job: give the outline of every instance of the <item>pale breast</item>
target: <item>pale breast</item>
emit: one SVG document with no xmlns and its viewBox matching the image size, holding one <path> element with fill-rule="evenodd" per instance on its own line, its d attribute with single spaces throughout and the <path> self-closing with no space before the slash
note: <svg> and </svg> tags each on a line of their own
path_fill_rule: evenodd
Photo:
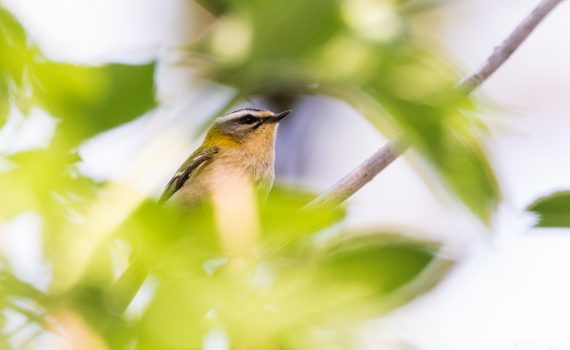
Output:
<svg viewBox="0 0 570 350">
<path fill-rule="evenodd" d="M 263 154 L 252 155 L 251 153 L 241 150 L 231 149 L 225 149 L 218 154 L 215 159 L 205 165 L 193 176 L 173 195 L 171 201 L 181 203 L 187 206 L 193 206 L 207 199 L 217 189 L 223 188 L 229 185 L 242 184 L 246 181 L 256 186 L 260 193 L 264 195 L 268 194 L 273 184 L 275 176 L 274 169 L 274 153 L 273 149 Z"/>
<path fill-rule="evenodd" d="M 258 187 L 260 191 L 268 193 L 272 186 L 275 177 L 274 168 L 274 152 L 266 152 L 270 154 L 261 154 L 252 155 L 245 152 L 241 152 L 237 150 L 231 150 L 222 155 L 206 169 L 209 186 L 217 186 L 227 182 L 235 182 L 237 178 L 242 179 L 246 179 Z"/>
</svg>

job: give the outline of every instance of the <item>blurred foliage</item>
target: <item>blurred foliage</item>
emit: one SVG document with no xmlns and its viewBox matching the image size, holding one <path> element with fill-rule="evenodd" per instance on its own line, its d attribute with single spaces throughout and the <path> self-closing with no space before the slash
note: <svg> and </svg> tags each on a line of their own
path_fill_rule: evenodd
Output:
<svg viewBox="0 0 570 350">
<path fill-rule="evenodd" d="M 116 64 L 92 67 L 53 62 L 44 56 L 12 15 L 0 7 L 0 120 L 3 124 L 16 109 L 27 115 L 31 108 L 41 108 L 60 121 L 48 147 L 17 153 L 0 153 L 0 159 L 12 165 L 0 171 L 0 225 L 24 212 L 33 212 L 41 216 L 43 253 L 50 268 L 50 286 L 45 290 L 23 280 L 7 260 L 0 260 L 1 348 L 33 348 L 33 339 L 23 346 L 16 335 L 27 327 L 10 326 L 17 314 L 29 325 L 43 330 L 30 338 L 56 333 L 76 348 L 113 349 L 190 349 L 206 347 L 209 341 L 228 341 L 234 349 L 302 349 L 327 348 L 332 339 L 345 339 L 343 331 L 355 323 L 388 312 L 433 287 L 454 262 L 439 257 L 439 244 L 404 238 L 405 233 L 376 230 L 363 235 L 343 231 L 344 208 L 303 208 L 316 194 L 277 186 L 267 201 L 259 201 L 255 209 L 260 223 L 258 239 L 242 256 L 229 254 L 212 208 L 208 204 L 189 212 L 180 208 L 160 205 L 140 195 L 127 184 L 114 182 L 98 183 L 78 172 L 75 150 L 84 140 L 141 116 L 154 106 L 154 63 L 135 66 Z M 201 4 L 218 18 L 202 39 L 189 49 L 201 61 L 193 67 L 202 77 L 236 88 L 242 96 L 259 95 L 289 101 L 306 94 L 326 94 L 350 102 L 378 129 L 388 134 L 403 132 L 464 204 L 483 220 L 489 219 L 499 198 L 496 182 L 479 139 L 485 128 L 472 115 L 475 103 L 454 87 L 458 77 L 448 68 L 448 63 L 414 40 L 406 17 L 431 3 L 417 0 L 316 0 L 312 1 L 200 0 Z"/>
<path fill-rule="evenodd" d="M 405 13 L 413 7 L 427 2 L 409 1 L 355 0 L 335 1 L 321 0 L 308 2 L 300 0 L 270 2 L 259 0 L 213 1 L 222 15 L 210 33 L 195 48 L 211 58 L 203 72 L 207 77 L 238 88 L 246 95 L 326 94 L 336 96 L 353 104 L 378 128 L 386 132 L 402 131 L 439 172 L 453 191 L 474 213 L 484 220 L 489 220 L 499 198 L 498 186 L 479 139 L 483 131 L 481 123 L 472 117 L 473 104 L 463 92 L 455 88 L 458 78 L 448 67 L 446 62 L 436 57 L 415 41 L 411 34 Z"/>
<path fill-rule="evenodd" d="M 34 96 L 43 107 L 53 115 L 63 119 L 62 128 L 71 130 L 65 135 L 76 142 L 134 119 L 155 106 L 154 95 L 154 63 L 138 66 L 113 64 L 102 67 L 83 67 L 51 62 L 42 62 L 30 67 L 33 80 Z"/>
<path fill-rule="evenodd" d="M 51 62 L 44 57 L 37 47 L 33 45 L 18 22 L 5 10 L 0 7 L 0 124 L 5 120 L 11 107 L 16 107 L 27 113 L 33 105 L 40 106 L 63 121 L 59 131 L 65 134 L 66 141 L 75 146 L 84 139 L 133 119 L 154 106 L 154 64 L 135 66 L 116 64 L 99 67 L 89 67 Z"/>
<path fill-rule="evenodd" d="M 529 205 L 528 210 L 538 216 L 538 220 L 535 226 L 540 227 L 570 227 L 570 192 L 557 192 L 547 196 L 540 198 L 530 205 Z"/>
</svg>

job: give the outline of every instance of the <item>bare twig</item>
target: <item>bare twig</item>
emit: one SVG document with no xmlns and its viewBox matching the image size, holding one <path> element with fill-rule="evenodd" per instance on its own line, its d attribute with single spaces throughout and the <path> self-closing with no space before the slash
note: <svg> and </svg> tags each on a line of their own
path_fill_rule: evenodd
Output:
<svg viewBox="0 0 570 350">
<path fill-rule="evenodd" d="M 336 205 L 342 203 L 364 186 L 396 159 L 406 151 L 408 144 L 401 135 L 377 151 L 358 167 L 312 201 L 306 207 L 311 207 L 325 205 Z M 476 72 L 459 83 L 459 88 L 471 93 L 490 77 L 516 50 L 548 14 L 560 3 L 565 0 L 542 0 L 540 4 L 534 9 L 494 51 L 481 68 Z"/>
<path fill-rule="evenodd" d="M 388 166 L 404 152 L 408 144 L 401 135 L 378 150 L 369 158 L 359 166 L 340 180 L 332 187 L 320 195 L 306 206 L 313 207 L 325 205 L 338 205 L 351 196 Z"/>
<path fill-rule="evenodd" d="M 496 47 L 493 53 L 479 70 L 461 82 L 460 87 L 465 89 L 469 92 L 473 91 L 489 78 L 518 48 L 522 44 L 538 25 L 562 0 L 543 0 L 515 29 L 502 43 L 500 46 Z"/>
</svg>

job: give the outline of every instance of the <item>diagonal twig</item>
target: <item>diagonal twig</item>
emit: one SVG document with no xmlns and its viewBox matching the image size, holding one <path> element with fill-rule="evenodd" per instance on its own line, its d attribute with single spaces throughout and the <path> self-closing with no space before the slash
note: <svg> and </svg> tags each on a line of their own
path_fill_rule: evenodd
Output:
<svg viewBox="0 0 570 350">
<path fill-rule="evenodd" d="M 549 13 L 560 3 L 565 0 L 542 0 L 534 9 L 514 30 L 499 46 L 495 48 L 492 54 L 481 68 L 460 83 L 460 87 L 466 89 L 469 93 L 477 88 L 491 76 L 520 46 Z"/>
<path fill-rule="evenodd" d="M 401 135 L 381 148 L 355 169 L 309 203 L 307 207 L 326 205 L 338 205 L 345 201 L 369 182 L 395 160 L 405 152 L 409 144 L 402 135 Z M 493 52 L 480 69 L 460 82 L 458 88 L 470 93 L 476 89 L 492 75 L 520 46 L 548 14 L 560 3 L 565 0 L 543 0 L 534 9 Z"/>
<path fill-rule="evenodd" d="M 355 193 L 367 183 L 371 181 L 374 177 L 388 166 L 404 152 L 409 145 L 403 136 L 399 136 L 378 150 L 362 164 L 340 180 L 332 187 L 321 194 L 309 203 L 306 207 L 316 207 L 333 203 L 341 203 Z"/>
</svg>

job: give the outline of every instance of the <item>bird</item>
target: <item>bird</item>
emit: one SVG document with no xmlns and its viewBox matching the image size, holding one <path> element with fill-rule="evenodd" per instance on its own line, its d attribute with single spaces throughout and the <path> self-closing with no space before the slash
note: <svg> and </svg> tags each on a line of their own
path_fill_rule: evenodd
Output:
<svg viewBox="0 0 570 350">
<path fill-rule="evenodd" d="M 219 117 L 213 123 L 206 134 L 204 141 L 185 161 L 167 184 L 159 200 L 161 204 L 168 202 L 177 203 L 189 209 L 193 209 L 208 200 L 218 186 L 222 187 L 235 178 L 245 178 L 257 187 L 261 195 L 267 195 L 271 188 L 275 177 L 274 165 L 275 161 L 275 140 L 279 122 L 289 114 L 291 109 L 276 114 L 266 109 L 244 108 Z M 137 255 L 132 258 L 128 267 L 114 283 L 108 291 L 107 301 L 109 310 L 118 315 L 123 313 L 142 285 L 156 261 L 146 262 Z"/>
<path fill-rule="evenodd" d="M 202 203 L 210 197 L 215 189 L 237 178 L 247 179 L 255 186 L 262 196 L 266 196 L 272 188 L 275 176 L 275 142 L 278 125 L 292 110 L 287 110 L 279 113 L 275 113 L 267 109 L 251 108 L 243 108 L 217 118 L 209 129 L 203 142 L 188 158 L 180 167 L 168 183 L 159 199 L 159 203 L 172 202 L 192 207 Z"/>
</svg>

